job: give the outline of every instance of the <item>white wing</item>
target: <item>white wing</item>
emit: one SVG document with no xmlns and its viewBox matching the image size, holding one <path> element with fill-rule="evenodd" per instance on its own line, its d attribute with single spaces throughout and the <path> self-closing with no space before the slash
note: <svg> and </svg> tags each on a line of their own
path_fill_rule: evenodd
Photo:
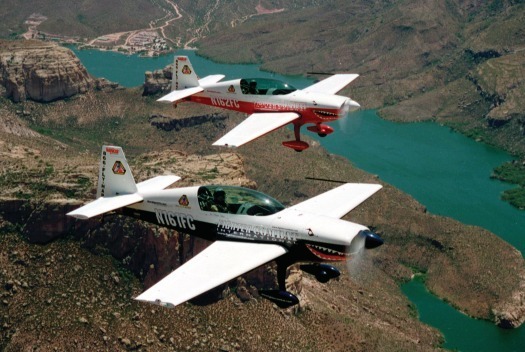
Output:
<svg viewBox="0 0 525 352">
<path fill-rule="evenodd" d="M 278 214 L 284 214 L 288 211 L 296 211 L 312 213 L 318 215 L 322 215 L 334 218 L 340 218 L 356 207 L 383 187 L 379 184 L 348 183 L 321 194 L 284 210 Z"/>
<path fill-rule="evenodd" d="M 215 241 L 210 246 L 137 297 L 135 299 L 169 307 L 173 307 L 197 296 L 215 287 L 239 276 L 286 253 L 286 249 L 280 245 L 246 242 Z"/>
<path fill-rule="evenodd" d="M 331 94 L 335 94 L 341 90 L 359 76 L 358 74 L 336 74 L 330 77 L 329 77 L 302 90 L 306 92 L 322 93 Z"/>
<path fill-rule="evenodd" d="M 291 112 L 275 113 L 255 113 L 246 118 L 242 123 L 237 126 L 224 136 L 212 144 L 218 146 L 238 147 L 246 143 L 264 135 L 295 120 L 300 116 L 296 113 Z"/>
</svg>

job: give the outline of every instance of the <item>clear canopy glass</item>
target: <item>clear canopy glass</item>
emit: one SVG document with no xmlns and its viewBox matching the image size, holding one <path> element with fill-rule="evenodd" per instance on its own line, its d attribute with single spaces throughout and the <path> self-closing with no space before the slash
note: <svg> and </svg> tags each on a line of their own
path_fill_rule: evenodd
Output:
<svg viewBox="0 0 525 352">
<path fill-rule="evenodd" d="M 264 95 L 283 95 L 291 93 L 297 89 L 287 83 L 277 80 L 273 79 L 261 78 L 244 78 L 240 80 L 241 90 L 243 94 Z"/>
<path fill-rule="evenodd" d="M 254 190 L 241 187 L 231 186 L 226 186 L 211 185 L 207 186 L 201 186 L 198 190 L 198 198 L 200 209 L 204 211 L 211 211 L 256 216 L 264 216 L 276 213 L 284 209 L 284 206 L 276 200 L 260 192 Z"/>
</svg>

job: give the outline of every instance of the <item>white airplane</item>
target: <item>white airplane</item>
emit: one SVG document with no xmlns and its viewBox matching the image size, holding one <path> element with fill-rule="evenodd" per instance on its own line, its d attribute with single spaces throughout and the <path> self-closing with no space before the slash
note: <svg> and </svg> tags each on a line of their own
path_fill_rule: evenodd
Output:
<svg viewBox="0 0 525 352">
<path fill-rule="evenodd" d="M 302 265 L 301 269 L 315 275 L 319 281 L 324 282 L 340 275 L 335 267 L 320 262 L 346 260 L 347 256 L 363 248 L 370 249 L 380 246 L 383 242 L 381 238 L 362 225 L 339 219 L 383 187 L 377 184 L 346 184 L 288 208 L 269 196 L 254 190 L 240 187 L 211 185 L 169 189 L 165 189 L 179 180 L 178 175 L 160 176 L 136 184 L 122 149 L 117 146 L 103 146 L 98 179 L 97 199 L 67 214 L 79 219 L 86 219 L 112 211 L 118 210 L 121 214 L 213 241 L 207 248 L 134 299 L 169 307 L 174 307 L 277 258 L 279 290 L 261 290 L 260 294 L 284 308 L 299 303 L 296 296 L 286 291 L 285 280 L 287 267 L 296 262 L 310 262 L 315 264 Z"/>
<path fill-rule="evenodd" d="M 300 140 L 300 127 L 305 124 L 310 124 L 307 129 L 323 137 L 333 132 L 333 128 L 325 124 L 346 116 L 348 112 L 356 110 L 361 106 L 349 97 L 334 95 L 360 75 L 354 74 L 336 74 L 304 89 L 298 90 L 290 85 L 278 80 L 263 78 L 244 78 L 221 82 L 225 75 L 211 75 L 199 79 L 187 56 L 175 56 L 172 81 L 172 92 L 157 101 L 172 103 L 175 108 L 179 102 L 189 101 L 242 112 L 250 114 L 243 122 L 213 144 L 219 146 L 237 147 L 249 142 L 289 123 L 293 123 L 294 127 L 295 140 L 282 142 L 282 144 L 297 151 L 301 151 L 310 147 L 307 143 Z"/>
</svg>

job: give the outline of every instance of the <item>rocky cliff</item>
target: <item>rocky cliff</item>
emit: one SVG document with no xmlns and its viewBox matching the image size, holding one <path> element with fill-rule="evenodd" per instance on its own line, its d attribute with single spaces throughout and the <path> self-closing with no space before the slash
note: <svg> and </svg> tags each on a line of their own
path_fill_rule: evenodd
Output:
<svg viewBox="0 0 525 352">
<path fill-rule="evenodd" d="M 199 115 L 180 118 L 175 118 L 167 116 L 160 114 L 154 114 L 150 116 L 149 120 L 152 126 L 154 126 L 165 131 L 180 131 L 181 129 L 212 122 L 216 125 L 221 125 L 224 129 L 224 123 L 222 122 L 228 118 L 228 115 L 221 113 L 213 113 L 211 114 Z"/>
<path fill-rule="evenodd" d="M 84 93 L 91 89 L 103 90 L 117 88 L 116 84 L 103 79 L 95 79 L 90 76 L 85 68 L 71 50 L 53 43 L 32 41 L 17 42 L 7 41 L 0 41 L 0 94 L 17 102 L 32 100 L 39 102 L 48 102 L 70 97 L 80 93 Z"/>
<path fill-rule="evenodd" d="M 143 85 L 143 96 L 149 95 L 153 95 L 158 93 L 170 91 L 169 90 L 171 86 L 172 72 L 172 65 L 167 65 L 163 70 L 147 71 L 145 73 L 145 81 Z"/>
</svg>

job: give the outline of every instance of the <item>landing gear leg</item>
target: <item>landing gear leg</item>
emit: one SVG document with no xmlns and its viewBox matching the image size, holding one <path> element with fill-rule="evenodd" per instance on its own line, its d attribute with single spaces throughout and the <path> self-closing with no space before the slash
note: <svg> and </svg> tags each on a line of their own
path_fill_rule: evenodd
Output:
<svg viewBox="0 0 525 352">
<path fill-rule="evenodd" d="M 277 280 L 280 292 L 281 291 L 286 291 L 286 277 L 287 269 L 289 265 L 289 262 L 285 259 L 278 259 L 277 262 Z"/>
<path fill-rule="evenodd" d="M 309 147 L 308 143 L 304 142 L 300 140 L 300 132 L 301 124 L 297 123 L 294 123 L 294 130 L 295 140 L 293 141 L 288 141 L 282 142 L 283 145 L 290 148 L 294 149 L 296 152 L 300 152 L 308 148 Z"/>
<path fill-rule="evenodd" d="M 294 135 L 297 142 L 300 142 L 300 131 L 301 125 L 297 124 L 294 124 Z"/>
<path fill-rule="evenodd" d="M 287 269 L 291 262 L 285 257 L 277 260 L 277 278 L 279 289 L 277 290 L 260 290 L 259 293 L 262 297 L 268 299 L 273 302 L 278 306 L 282 308 L 287 308 L 294 305 L 298 304 L 299 302 L 298 298 L 294 295 L 286 290 L 286 275 Z"/>
</svg>

